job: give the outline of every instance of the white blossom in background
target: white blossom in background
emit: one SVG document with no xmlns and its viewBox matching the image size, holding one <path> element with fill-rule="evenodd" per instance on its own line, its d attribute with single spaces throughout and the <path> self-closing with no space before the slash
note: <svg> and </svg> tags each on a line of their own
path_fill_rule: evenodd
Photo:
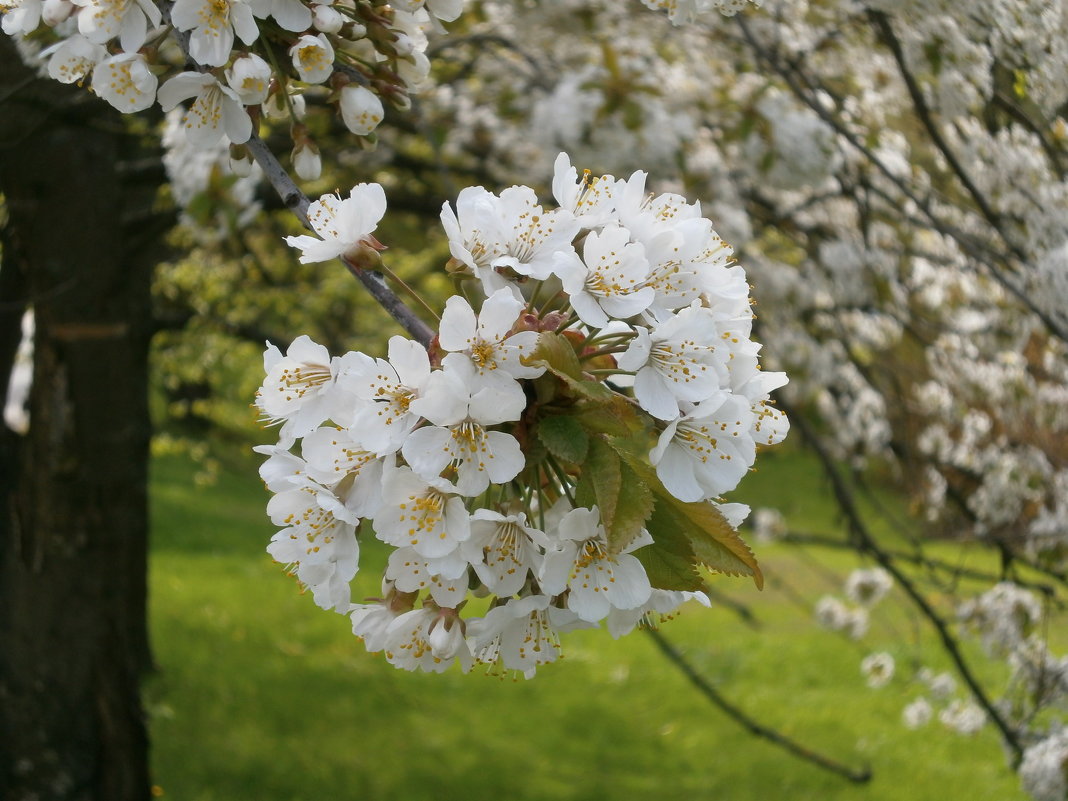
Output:
<svg viewBox="0 0 1068 801">
<path fill-rule="evenodd" d="M 854 570 L 846 580 L 845 593 L 852 602 L 869 607 L 873 606 L 885 597 L 893 585 L 892 577 L 885 569 L 877 567 L 875 568 Z"/>
<path fill-rule="evenodd" d="M 953 701 L 939 713 L 938 719 L 945 727 L 964 735 L 972 735 L 979 731 L 986 723 L 986 714 L 974 701 L 957 699 Z"/>
<path fill-rule="evenodd" d="M 933 710 L 931 704 L 926 698 L 920 697 L 906 705 L 902 712 L 902 721 L 906 728 L 911 729 L 918 729 L 928 724 L 933 716 Z"/>
<path fill-rule="evenodd" d="M 860 666 L 861 672 L 865 677 L 868 686 L 872 688 L 879 688 L 885 686 L 893 677 L 895 670 L 895 662 L 892 656 L 885 652 L 877 652 L 869 655 L 863 659 Z"/>
<path fill-rule="evenodd" d="M 1061 801 L 1068 796 L 1068 728 L 1057 728 L 1046 737 L 1026 750 L 1019 770 L 1021 785 L 1025 791 L 1038 801 Z"/>
</svg>

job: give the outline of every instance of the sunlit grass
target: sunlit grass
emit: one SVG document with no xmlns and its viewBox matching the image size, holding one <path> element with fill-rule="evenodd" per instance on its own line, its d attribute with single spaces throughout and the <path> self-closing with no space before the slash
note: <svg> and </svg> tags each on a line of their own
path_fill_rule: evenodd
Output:
<svg viewBox="0 0 1068 801">
<path fill-rule="evenodd" d="M 904 801 L 1023 799 L 990 728 L 970 739 L 947 732 L 936 723 L 913 733 L 900 724 L 901 708 L 921 690 L 909 679 L 920 662 L 942 668 L 946 663 L 924 623 L 892 601 L 877 610 L 863 645 L 817 629 L 811 622 L 811 603 L 824 592 L 840 592 L 840 579 L 856 561 L 850 554 L 757 544 L 768 585 L 762 593 L 741 579 L 714 578 L 714 586 L 749 607 L 759 622 L 754 629 L 729 610 L 691 608 L 662 629 L 720 690 L 760 720 L 847 765 L 871 764 L 875 779 L 858 787 L 753 738 L 704 700 L 640 632 L 614 642 L 604 631 L 565 634 L 566 658 L 528 682 L 451 672 L 440 676 L 405 673 L 366 653 L 351 635 L 347 618 L 318 610 L 262 551 L 272 532 L 263 510 L 267 498 L 250 464 L 247 474 L 223 474 L 217 486 L 195 487 L 188 463 L 172 458 L 156 461 L 153 484 L 152 625 L 159 671 L 150 684 L 155 779 L 167 797 L 192 801 L 277 801 L 355 799 L 373 801 L 645 799 L 864 799 Z M 787 452 L 746 481 L 745 500 L 771 499 L 805 530 L 834 532 L 835 518 L 813 462 L 803 454 Z M 885 648 L 898 659 L 898 678 L 881 690 L 868 690 L 857 667 L 864 654 Z M 356 596 L 375 595 L 384 553 L 367 542 Z"/>
</svg>

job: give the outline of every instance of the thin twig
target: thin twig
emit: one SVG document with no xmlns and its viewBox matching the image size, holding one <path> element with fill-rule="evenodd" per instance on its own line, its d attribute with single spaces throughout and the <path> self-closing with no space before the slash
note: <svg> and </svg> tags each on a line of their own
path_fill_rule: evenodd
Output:
<svg viewBox="0 0 1068 801">
<path fill-rule="evenodd" d="M 708 700 L 733 720 L 754 735 L 766 740 L 799 758 L 807 761 L 857 784 L 868 783 L 873 776 L 869 765 L 859 769 L 847 766 L 802 745 L 778 731 L 759 723 L 729 701 L 690 664 L 681 653 L 656 629 L 644 628 L 666 658 L 673 663 Z"/>
</svg>

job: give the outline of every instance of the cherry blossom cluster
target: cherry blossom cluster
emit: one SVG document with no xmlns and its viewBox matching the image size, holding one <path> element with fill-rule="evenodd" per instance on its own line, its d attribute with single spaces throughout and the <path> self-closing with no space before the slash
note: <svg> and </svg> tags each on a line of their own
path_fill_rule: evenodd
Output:
<svg viewBox="0 0 1068 801">
<path fill-rule="evenodd" d="M 124 113 L 141 112 L 158 103 L 165 112 L 184 105 L 183 129 L 194 148 L 210 149 L 222 142 L 238 147 L 247 141 L 262 117 L 291 122 L 294 170 L 305 179 L 318 177 L 321 167 L 320 152 L 302 123 L 306 95 L 317 95 L 333 105 L 351 133 L 369 138 L 385 116 L 384 103 L 405 111 L 410 105 L 409 94 L 426 81 L 430 65 L 425 53 L 427 29 L 460 16 L 464 0 L 403 0 L 389 4 L 381 0 L 184 0 L 157 4 L 149 0 L 6 0 L 1 5 L 3 31 L 48 44 L 37 52 L 51 78 L 66 83 L 88 83 L 93 92 Z M 236 171 L 245 172 L 250 158 L 240 146 L 232 152 Z"/>
<path fill-rule="evenodd" d="M 756 562 L 735 531 L 748 508 L 720 501 L 754 464 L 757 448 L 782 441 L 789 424 L 768 398 L 786 376 L 759 370 L 746 277 L 701 210 L 678 195 L 647 193 L 644 172 L 623 180 L 579 173 L 561 153 L 551 186 L 557 207 L 543 206 L 529 186 L 513 186 L 496 195 L 480 187 L 466 189 L 440 213 L 453 257 L 447 266 L 465 292 L 447 299 L 431 348 L 401 337 L 391 338 L 385 360 L 356 352 L 337 357 L 303 336 L 284 353 L 269 345 L 257 404 L 266 420 L 280 424 L 280 443 L 259 449 L 269 457 L 260 474 L 274 494 L 267 511 L 279 529 L 267 551 L 292 571 L 320 607 L 351 615 L 354 633 L 397 667 L 437 672 L 457 662 L 466 670 L 476 663 L 528 675 L 560 655 L 559 633 L 604 622 L 614 637 L 673 613 L 688 598 L 704 601 L 697 565 L 761 579 Z M 386 204 L 381 186 L 361 183 L 346 197 L 324 195 L 308 209 L 315 235 L 288 238 L 305 262 L 365 258 Z M 372 534 L 391 548 L 380 598 L 353 604 L 349 585 L 359 566 L 359 536 Z"/>
</svg>

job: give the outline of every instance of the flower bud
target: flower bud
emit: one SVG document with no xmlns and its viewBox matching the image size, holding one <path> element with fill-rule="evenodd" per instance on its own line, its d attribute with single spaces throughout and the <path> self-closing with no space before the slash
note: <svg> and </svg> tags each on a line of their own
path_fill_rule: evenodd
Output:
<svg viewBox="0 0 1068 801">
<path fill-rule="evenodd" d="M 297 144 L 293 151 L 292 159 L 295 172 L 302 180 L 309 181 L 315 180 L 321 176 L 322 163 L 318 148 L 310 140 L 306 139 Z"/>
<path fill-rule="evenodd" d="M 349 85 L 342 89 L 339 104 L 341 115 L 346 127 L 355 134 L 364 135 L 371 133 L 383 119 L 384 111 L 381 100 L 373 92 L 362 86 Z"/>
<path fill-rule="evenodd" d="M 253 161 L 250 153 L 245 145 L 235 145 L 231 144 L 229 151 L 229 164 L 231 172 L 238 177 L 246 177 L 251 173 Z"/>
<path fill-rule="evenodd" d="M 41 12 L 41 18 L 44 23 L 50 27 L 54 27 L 64 21 L 70 16 L 74 9 L 73 4 L 67 0 L 44 0 Z"/>
<path fill-rule="evenodd" d="M 319 4 L 315 4 L 313 12 L 313 27 L 323 33 L 336 34 L 341 30 L 345 23 L 345 18 L 336 10 L 329 5 Z"/>
</svg>

